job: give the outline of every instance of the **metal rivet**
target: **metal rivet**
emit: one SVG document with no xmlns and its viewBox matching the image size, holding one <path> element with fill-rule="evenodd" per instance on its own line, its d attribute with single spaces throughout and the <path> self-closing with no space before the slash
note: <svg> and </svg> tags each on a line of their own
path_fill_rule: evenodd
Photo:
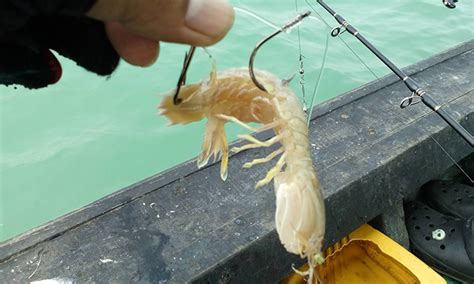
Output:
<svg viewBox="0 0 474 284">
<path fill-rule="evenodd" d="M 432 231 L 432 238 L 435 240 L 443 240 L 445 238 L 446 234 L 444 230 L 440 229 L 435 229 L 437 230 Z"/>
</svg>

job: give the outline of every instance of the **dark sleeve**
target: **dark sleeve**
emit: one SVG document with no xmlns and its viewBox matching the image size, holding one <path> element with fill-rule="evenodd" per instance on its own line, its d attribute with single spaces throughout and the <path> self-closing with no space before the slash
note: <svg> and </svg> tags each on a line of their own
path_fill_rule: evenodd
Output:
<svg viewBox="0 0 474 284">
<path fill-rule="evenodd" d="M 42 15 L 64 15 L 76 17 L 84 14 L 92 7 L 96 0 L 0 0 L 0 35 L 19 29 L 27 23 L 31 17 Z"/>
<path fill-rule="evenodd" d="M 50 50 L 53 50 L 74 61 L 80 66 L 99 75 L 106 76 L 112 74 L 119 63 L 119 56 L 111 44 L 106 33 L 104 23 L 85 16 L 86 12 L 92 7 L 96 0 L 0 0 L 0 85 L 9 85 L 18 84 L 30 88 L 41 88 L 55 83 L 60 79 L 62 72 L 61 64 Z"/>
</svg>

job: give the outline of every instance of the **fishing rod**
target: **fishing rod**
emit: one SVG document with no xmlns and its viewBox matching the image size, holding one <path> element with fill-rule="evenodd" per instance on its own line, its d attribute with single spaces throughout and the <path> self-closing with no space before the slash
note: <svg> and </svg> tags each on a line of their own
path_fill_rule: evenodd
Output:
<svg viewBox="0 0 474 284">
<path fill-rule="evenodd" d="M 334 37 L 338 36 L 341 32 L 347 31 L 355 37 L 377 57 L 394 73 L 400 78 L 412 93 L 412 96 L 403 99 L 400 105 L 401 108 L 405 108 L 413 104 L 413 100 L 416 98 L 420 99 L 423 103 L 436 113 L 452 127 L 471 147 L 474 147 L 474 136 L 471 134 L 448 113 L 442 109 L 440 104 L 433 99 L 432 96 L 420 87 L 418 83 L 400 69 L 377 49 L 351 25 L 340 15 L 339 15 L 333 10 L 322 0 L 316 0 L 326 11 L 330 13 L 341 26 L 335 28 L 331 31 L 331 35 Z"/>
</svg>

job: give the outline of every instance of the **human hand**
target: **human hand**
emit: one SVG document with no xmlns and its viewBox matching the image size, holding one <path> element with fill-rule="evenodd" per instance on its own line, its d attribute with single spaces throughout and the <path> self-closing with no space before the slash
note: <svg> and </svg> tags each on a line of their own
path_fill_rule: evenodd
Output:
<svg viewBox="0 0 474 284">
<path fill-rule="evenodd" d="M 90 17 L 105 22 L 106 31 L 112 44 L 121 57 L 132 65 L 146 66 L 155 62 L 159 52 L 159 41 L 182 43 L 199 46 L 207 46 L 213 44 L 222 39 L 232 26 L 234 18 L 233 10 L 226 0 L 98 0 L 87 14 Z"/>
<path fill-rule="evenodd" d="M 207 46 L 220 40 L 230 29 L 234 18 L 233 10 L 225 0 L 77 0 L 73 1 L 59 0 L 40 1 L 36 0 L 0 0 L 0 84 L 19 84 L 29 88 L 40 88 L 59 81 L 62 72 L 60 64 L 49 50 L 54 50 L 88 70 L 100 75 L 110 75 L 115 69 L 118 63 L 119 55 L 129 63 L 140 66 L 147 66 L 153 63 L 159 55 L 159 41 L 183 43 L 199 46 Z"/>
</svg>

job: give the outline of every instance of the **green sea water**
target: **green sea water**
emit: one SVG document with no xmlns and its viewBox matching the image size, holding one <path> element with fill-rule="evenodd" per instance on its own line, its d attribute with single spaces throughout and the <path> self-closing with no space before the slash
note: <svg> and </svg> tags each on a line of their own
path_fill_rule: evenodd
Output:
<svg viewBox="0 0 474 284">
<path fill-rule="evenodd" d="M 154 66 L 144 69 L 130 66 L 123 62 L 115 73 L 109 78 L 98 77 L 85 71 L 67 59 L 61 58 L 65 73 L 60 83 L 45 89 L 32 91 L 21 88 L 0 87 L 0 242 L 81 207 L 113 192 L 193 158 L 200 152 L 204 122 L 183 126 L 167 127 L 165 119 L 157 115 L 156 105 L 160 102 L 160 94 L 174 87 L 178 78 L 186 46 L 162 44 L 160 58 Z M 474 38 L 474 0 L 461 0 L 455 10 L 445 9 L 440 0 L 356 1 L 328 1 L 329 5 L 355 26 L 377 47 L 400 67 L 409 65 Z M 320 21 L 309 19 L 299 26 L 302 53 L 304 58 L 306 101 L 309 103 L 322 60 L 327 40 L 328 48 L 326 64 L 315 103 L 319 103 L 372 80 L 373 76 L 338 38 L 327 38 L 328 28 Z M 216 61 L 218 70 L 233 67 L 246 66 L 253 46 L 264 36 L 273 31 L 271 27 L 242 12 L 237 12 L 235 25 L 229 35 L 222 41 L 208 50 Z M 299 70 L 299 45 L 297 28 L 281 35 L 262 48 L 256 61 L 257 68 L 270 70 L 283 78 L 289 78 Z M 295 16 L 295 0 L 233 0 L 234 5 L 252 11 L 278 25 L 283 24 Z M 341 36 L 379 77 L 390 71 L 346 32 Z M 208 77 L 211 62 L 205 52 L 198 51 L 189 70 L 188 82 Z M 315 4 L 314 9 L 333 27 L 337 23 Z M 232 141 L 241 129 L 230 124 L 227 129 Z M 305 1 L 297 0 L 299 11 L 310 10 Z M 301 96 L 298 77 L 292 83 L 295 92 Z"/>
</svg>

